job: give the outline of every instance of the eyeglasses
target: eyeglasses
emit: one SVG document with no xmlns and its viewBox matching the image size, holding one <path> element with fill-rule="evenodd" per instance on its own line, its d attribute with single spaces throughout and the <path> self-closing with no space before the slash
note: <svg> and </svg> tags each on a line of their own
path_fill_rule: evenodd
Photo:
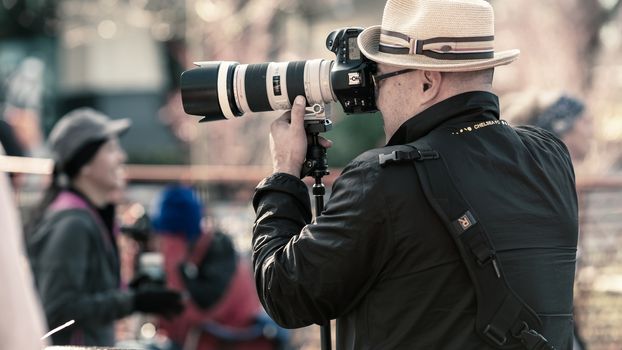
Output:
<svg viewBox="0 0 622 350">
<path fill-rule="evenodd" d="M 404 70 L 400 70 L 392 72 L 379 75 L 372 75 L 372 80 L 374 84 L 375 94 L 376 97 L 378 97 L 379 84 L 381 81 L 386 79 L 392 77 L 415 71 L 415 69 L 402 69 Z"/>
<path fill-rule="evenodd" d="M 415 69 L 402 69 L 404 70 L 400 70 L 392 72 L 379 75 L 372 75 L 372 79 L 376 87 L 379 83 L 379 82 L 388 78 L 404 74 L 413 71 L 415 71 Z"/>
</svg>

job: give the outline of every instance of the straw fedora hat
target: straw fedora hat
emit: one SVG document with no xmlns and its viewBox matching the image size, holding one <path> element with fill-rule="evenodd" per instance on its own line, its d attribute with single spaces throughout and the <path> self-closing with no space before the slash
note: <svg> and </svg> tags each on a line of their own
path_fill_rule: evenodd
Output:
<svg viewBox="0 0 622 350">
<path fill-rule="evenodd" d="M 388 0 L 384 10 L 382 24 L 366 28 L 358 37 L 358 44 L 361 51 L 368 58 L 379 63 L 423 70 L 453 72 L 481 70 L 510 63 L 518 57 L 520 51 L 515 49 L 501 52 L 494 52 L 494 16 L 492 6 L 484 0 Z"/>
</svg>

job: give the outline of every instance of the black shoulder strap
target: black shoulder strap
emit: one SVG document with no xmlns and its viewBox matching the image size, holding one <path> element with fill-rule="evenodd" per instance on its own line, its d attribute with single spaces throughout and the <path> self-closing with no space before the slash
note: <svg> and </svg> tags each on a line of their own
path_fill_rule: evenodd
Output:
<svg viewBox="0 0 622 350">
<path fill-rule="evenodd" d="M 504 277 L 502 268 L 492 243 L 482 224 L 478 220 L 477 216 L 451 178 L 449 171 L 441 155 L 430 147 L 425 141 L 421 140 L 408 145 L 413 151 L 395 151 L 389 154 L 379 156 L 380 164 L 385 167 L 389 162 L 412 161 L 416 170 L 426 197 L 449 231 L 457 247 L 475 288 L 477 303 L 476 331 L 488 343 L 498 349 L 515 349 L 550 350 L 554 349 L 540 333 L 542 325 L 538 316 L 511 288 Z"/>
</svg>

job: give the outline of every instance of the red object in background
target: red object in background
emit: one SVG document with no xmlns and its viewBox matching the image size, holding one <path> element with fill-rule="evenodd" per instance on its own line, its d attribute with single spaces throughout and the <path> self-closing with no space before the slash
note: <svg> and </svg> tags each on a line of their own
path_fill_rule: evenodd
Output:
<svg viewBox="0 0 622 350">
<path fill-rule="evenodd" d="M 203 325 L 210 324 L 234 331 L 238 330 L 242 332 L 247 328 L 253 326 L 257 316 L 262 313 L 262 308 L 257 296 L 249 263 L 243 259 L 239 259 L 234 275 L 221 300 L 211 308 L 204 310 L 199 308 L 189 297 L 186 301 L 186 309 L 182 314 L 170 320 L 161 319 L 159 325 L 161 330 L 172 340 L 181 345 L 187 342 L 196 343 L 196 350 L 214 350 L 223 348 L 239 350 L 264 350 L 275 349 L 273 342 L 263 337 L 247 341 L 223 343 L 220 339 L 205 331 L 200 331 Z M 167 278 L 167 287 L 181 291 L 186 289 L 177 267 L 188 258 L 188 244 L 184 237 L 176 235 L 160 235 L 160 250 L 164 257 L 164 267 Z"/>
</svg>

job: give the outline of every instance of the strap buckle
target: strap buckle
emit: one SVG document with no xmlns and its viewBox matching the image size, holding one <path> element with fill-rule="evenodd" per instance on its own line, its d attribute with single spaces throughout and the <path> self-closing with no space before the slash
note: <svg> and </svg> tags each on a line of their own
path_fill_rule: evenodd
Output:
<svg viewBox="0 0 622 350">
<path fill-rule="evenodd" d="M 489 324 L 485 327 L 485 328 L 483 332 L 484 335 L 494 343 L 499 346 L 503 346 L 507 341 L 507 337 L 505 335 L 498 331 Z"/>
<path fill-rule="evenodd" d="M 199 272 L 198 268 L 194 263 L 190 262 L 187 262 L 182 265 L 183 272 L 186 277 L 190 279 L 193 279 L 197 278 Z"/>
<path fill-rule="evenodd" d="M 395 162 L 399 159 L 397 153 L 397 151 L 392 151 L 391 153 L 387 154 L 380 154 L 378 155 L 379 159 L 379 163 L 381 166 L 385 166 L 387 162 Z"/>
<path fill-rule="evenodd" d="M 431 160 L 438 159 L 440 154 L 436 151 L 432 150 L 423 150 L 417 149 L 418 157 L 415 159 L 418 161 Z"/>
<path fill-rule="evenodd" d="M 524 329 L 520 334 L 521 341 L 526 348 L 532 350 L 554 350 L 554 348 L 549 344 L 547 339 L 539 333 L 532 329 Z"/>
<path fill-rule="evenodd" d="M 501 276 L 500 270 L 497 261 L 496 255 L 495 253 L 491 253 L 485 260 L 481 261 L 477 258 L 476 261 L 480 266 L 488 265 L 486 264 L 491 263 L 495 271 L 497 278 L 500 278 Z"/>
<path fill-rule="evenodd" d="M 410 161 L 414 160 L 419 161 L 437 159 L 440 157 L 438 152 L 433 150 L 421 150 L 413 147 L 414 150 L 409 152 L 401 151 L 393 151 L 387 154 L 379 154 L 379 163 L 383 168 L 387 163 L 403 161 Z"/>
</svg>

